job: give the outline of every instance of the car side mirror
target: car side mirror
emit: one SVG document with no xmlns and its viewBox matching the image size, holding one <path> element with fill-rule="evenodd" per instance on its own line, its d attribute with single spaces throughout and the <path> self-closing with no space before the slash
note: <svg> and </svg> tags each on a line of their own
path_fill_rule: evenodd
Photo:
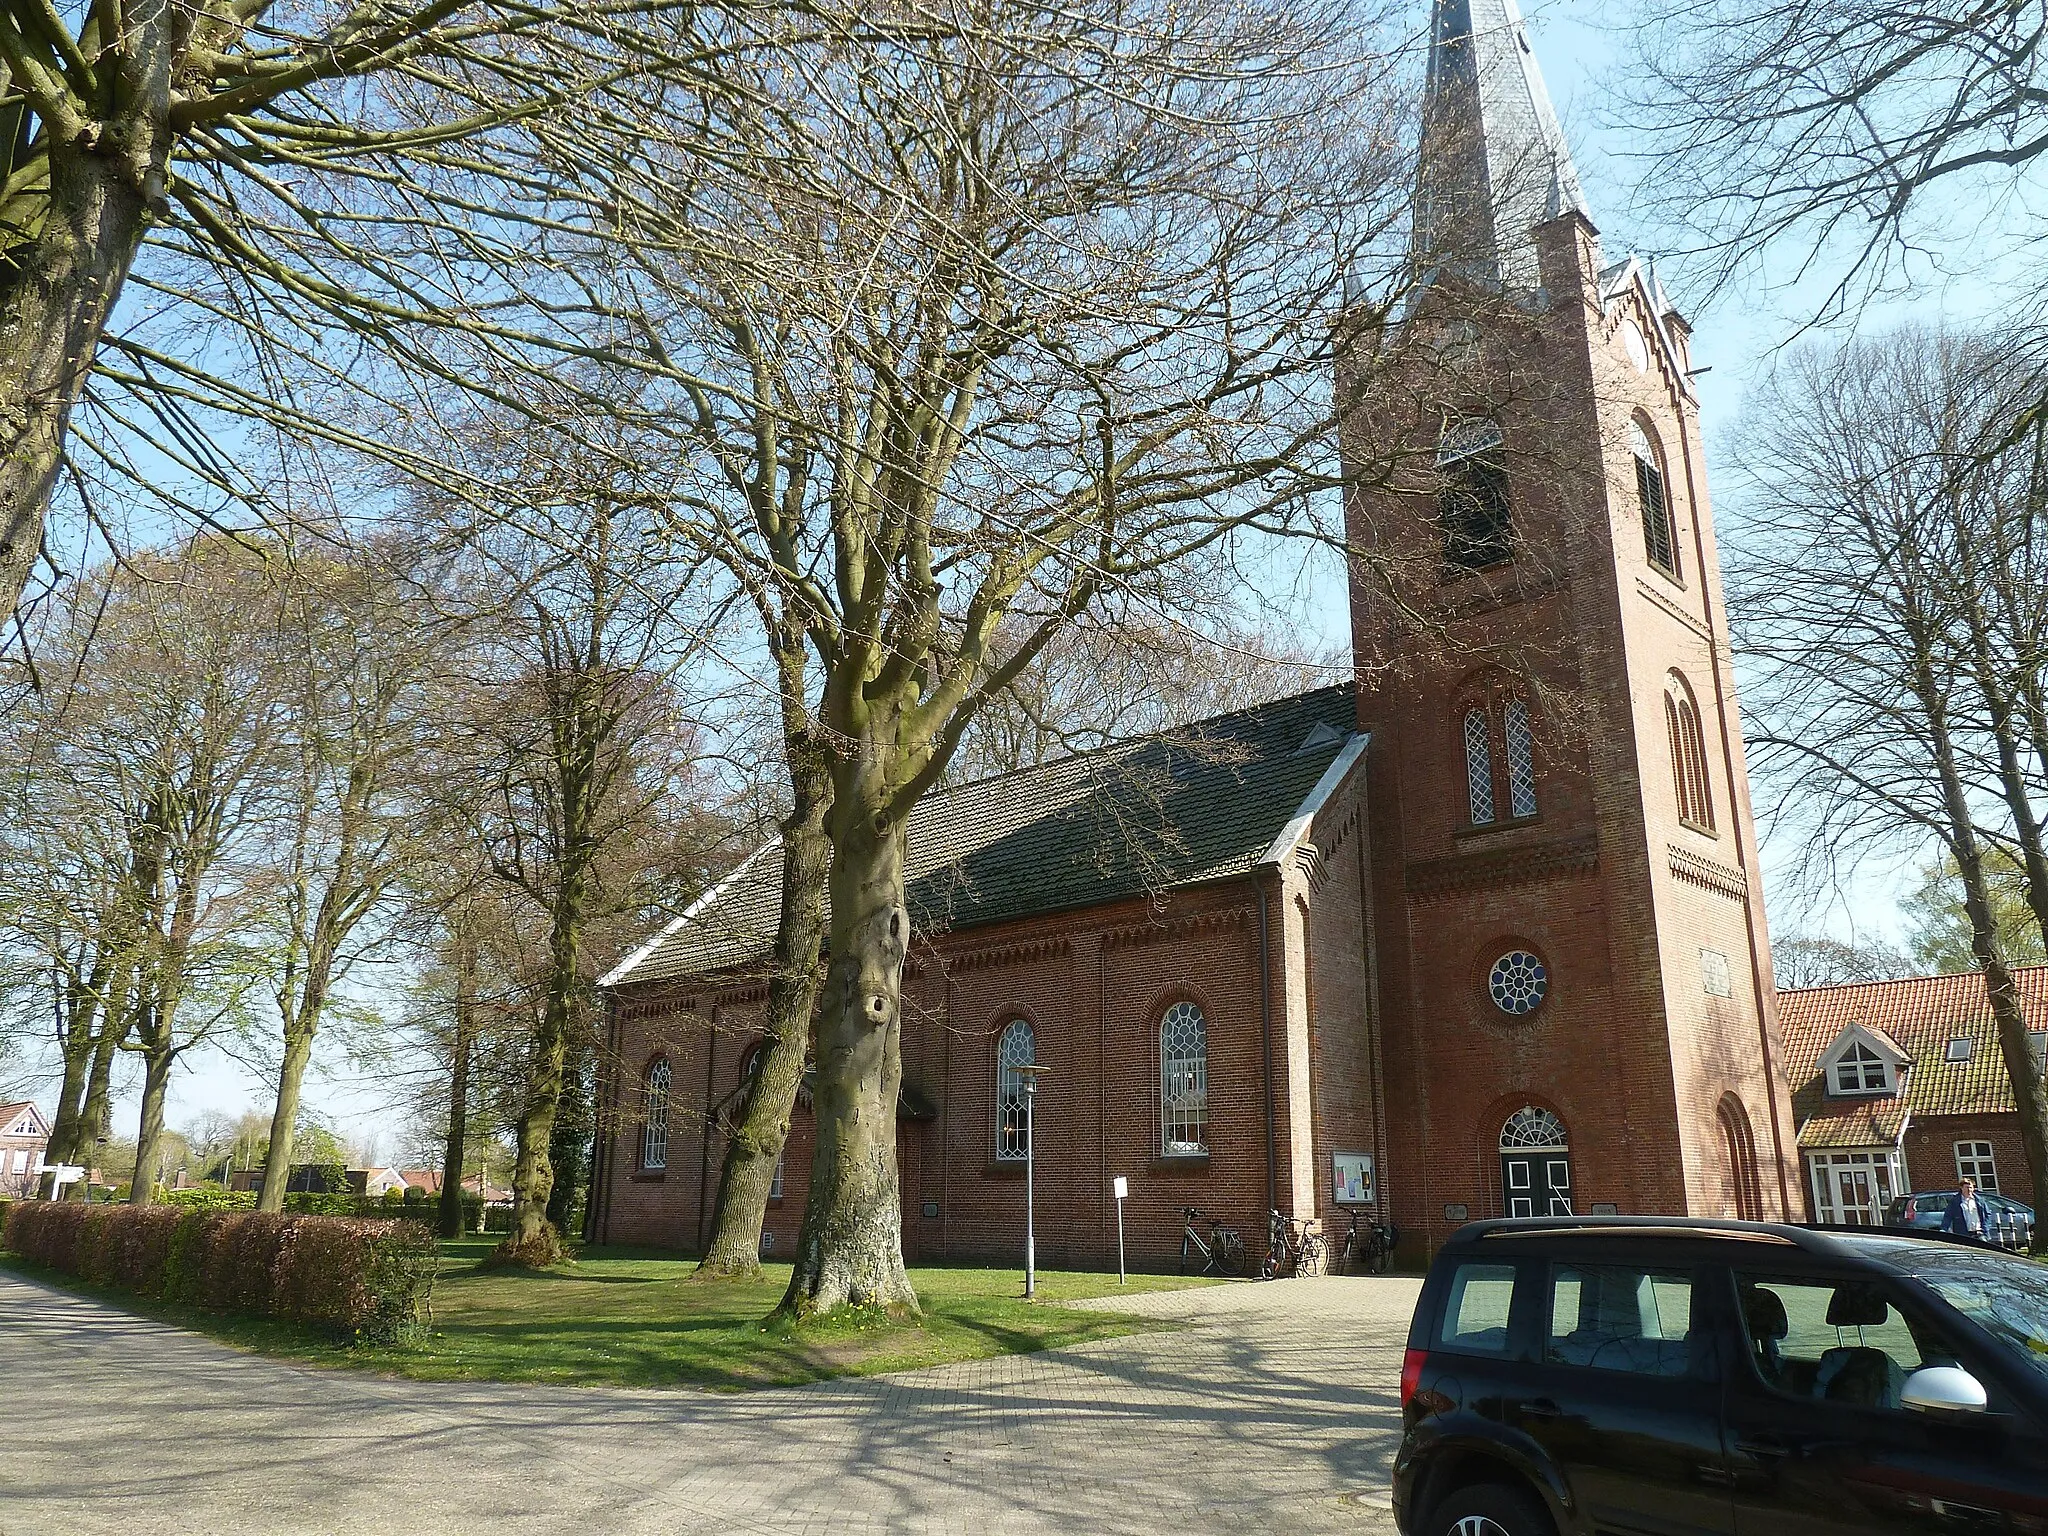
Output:
<svg viewBox="0 0 2048 1536">
<path fill-rule="evenodd" d="M 1955 1366 L 1927 1366 L 1914 1371 L 1906 1380 L 1901 1391 L 1901 1406 L 1919 1412 L 1947 1412 L 1982 1413 L 1988 1409 L 1988 1396 L 1982 1384 L 1966 1370 Z"/>
</svg>

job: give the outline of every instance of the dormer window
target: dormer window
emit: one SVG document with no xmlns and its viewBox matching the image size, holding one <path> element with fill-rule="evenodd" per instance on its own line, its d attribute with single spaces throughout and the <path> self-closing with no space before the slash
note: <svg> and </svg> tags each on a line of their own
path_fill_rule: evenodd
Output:
<svg viewBox="0 0 2048 1536">
<path fill-rule="evenodd" d="M 1830 1072 L 1830 1091 L 1837 1096 L 1884 1094 L 1893 1091 L 1890 1067 L 1885 1059 L 1860 1040 L 1856 1040 L 1837 1056 Z"/>
</svg>

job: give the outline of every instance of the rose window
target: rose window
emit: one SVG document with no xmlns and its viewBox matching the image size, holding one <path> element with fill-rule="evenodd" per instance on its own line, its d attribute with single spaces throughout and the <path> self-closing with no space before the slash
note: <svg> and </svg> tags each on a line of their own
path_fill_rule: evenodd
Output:
<svg viewBox="0 0 2048 1536">
<path fill-rule="evenodd" d="M 1547 993 L 1548 984 L 1547 969 L 1536 955 L 1518 948 L 1500 957 L 1490 971 L 1488 981 L 1489 993 L 1496 1006 L 1512 1017 L 1529 1014 L 1542 1003 Z"/>
</svg>

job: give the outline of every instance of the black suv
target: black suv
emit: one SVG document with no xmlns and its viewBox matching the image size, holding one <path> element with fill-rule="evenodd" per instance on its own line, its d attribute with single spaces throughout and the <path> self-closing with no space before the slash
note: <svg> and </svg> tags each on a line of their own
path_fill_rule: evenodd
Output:
<svg viewBox="0 0 2048 1536">
<path fill-rule="evenodd" d="M 1857 1533 L 2048 1533 L 2048 1267 L 1979 1246 L 1877 1231 L 1643 1218 L 1485 1220 L 1462 1228 L 1434 1260 L 1412 1322 L 1400 1385 L 1405 1431 L 1394 1474 L 1394 1511 L 1407 1536 L 1549 1536 L 1549 1532 L 1838 1536 Z"/>
</svg>

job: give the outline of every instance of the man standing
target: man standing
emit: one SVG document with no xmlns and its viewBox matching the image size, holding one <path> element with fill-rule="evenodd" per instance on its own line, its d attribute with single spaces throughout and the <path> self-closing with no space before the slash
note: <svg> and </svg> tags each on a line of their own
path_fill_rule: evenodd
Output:
<svg viewBox="0 0 2048 1536">
<path fill-rule="evenodd" d="M 1984 1206 L 1977 1196 L 1974 1180 L 1965 1176 L 1961 1181 L 1957 1194 L 1950 1202 L 1944 1214 L 1940 1229 L 1943 1233 L 1961 1235 L 1980 1241 L 1985 1240 L 1987 1224 Z"/>
</svg>

